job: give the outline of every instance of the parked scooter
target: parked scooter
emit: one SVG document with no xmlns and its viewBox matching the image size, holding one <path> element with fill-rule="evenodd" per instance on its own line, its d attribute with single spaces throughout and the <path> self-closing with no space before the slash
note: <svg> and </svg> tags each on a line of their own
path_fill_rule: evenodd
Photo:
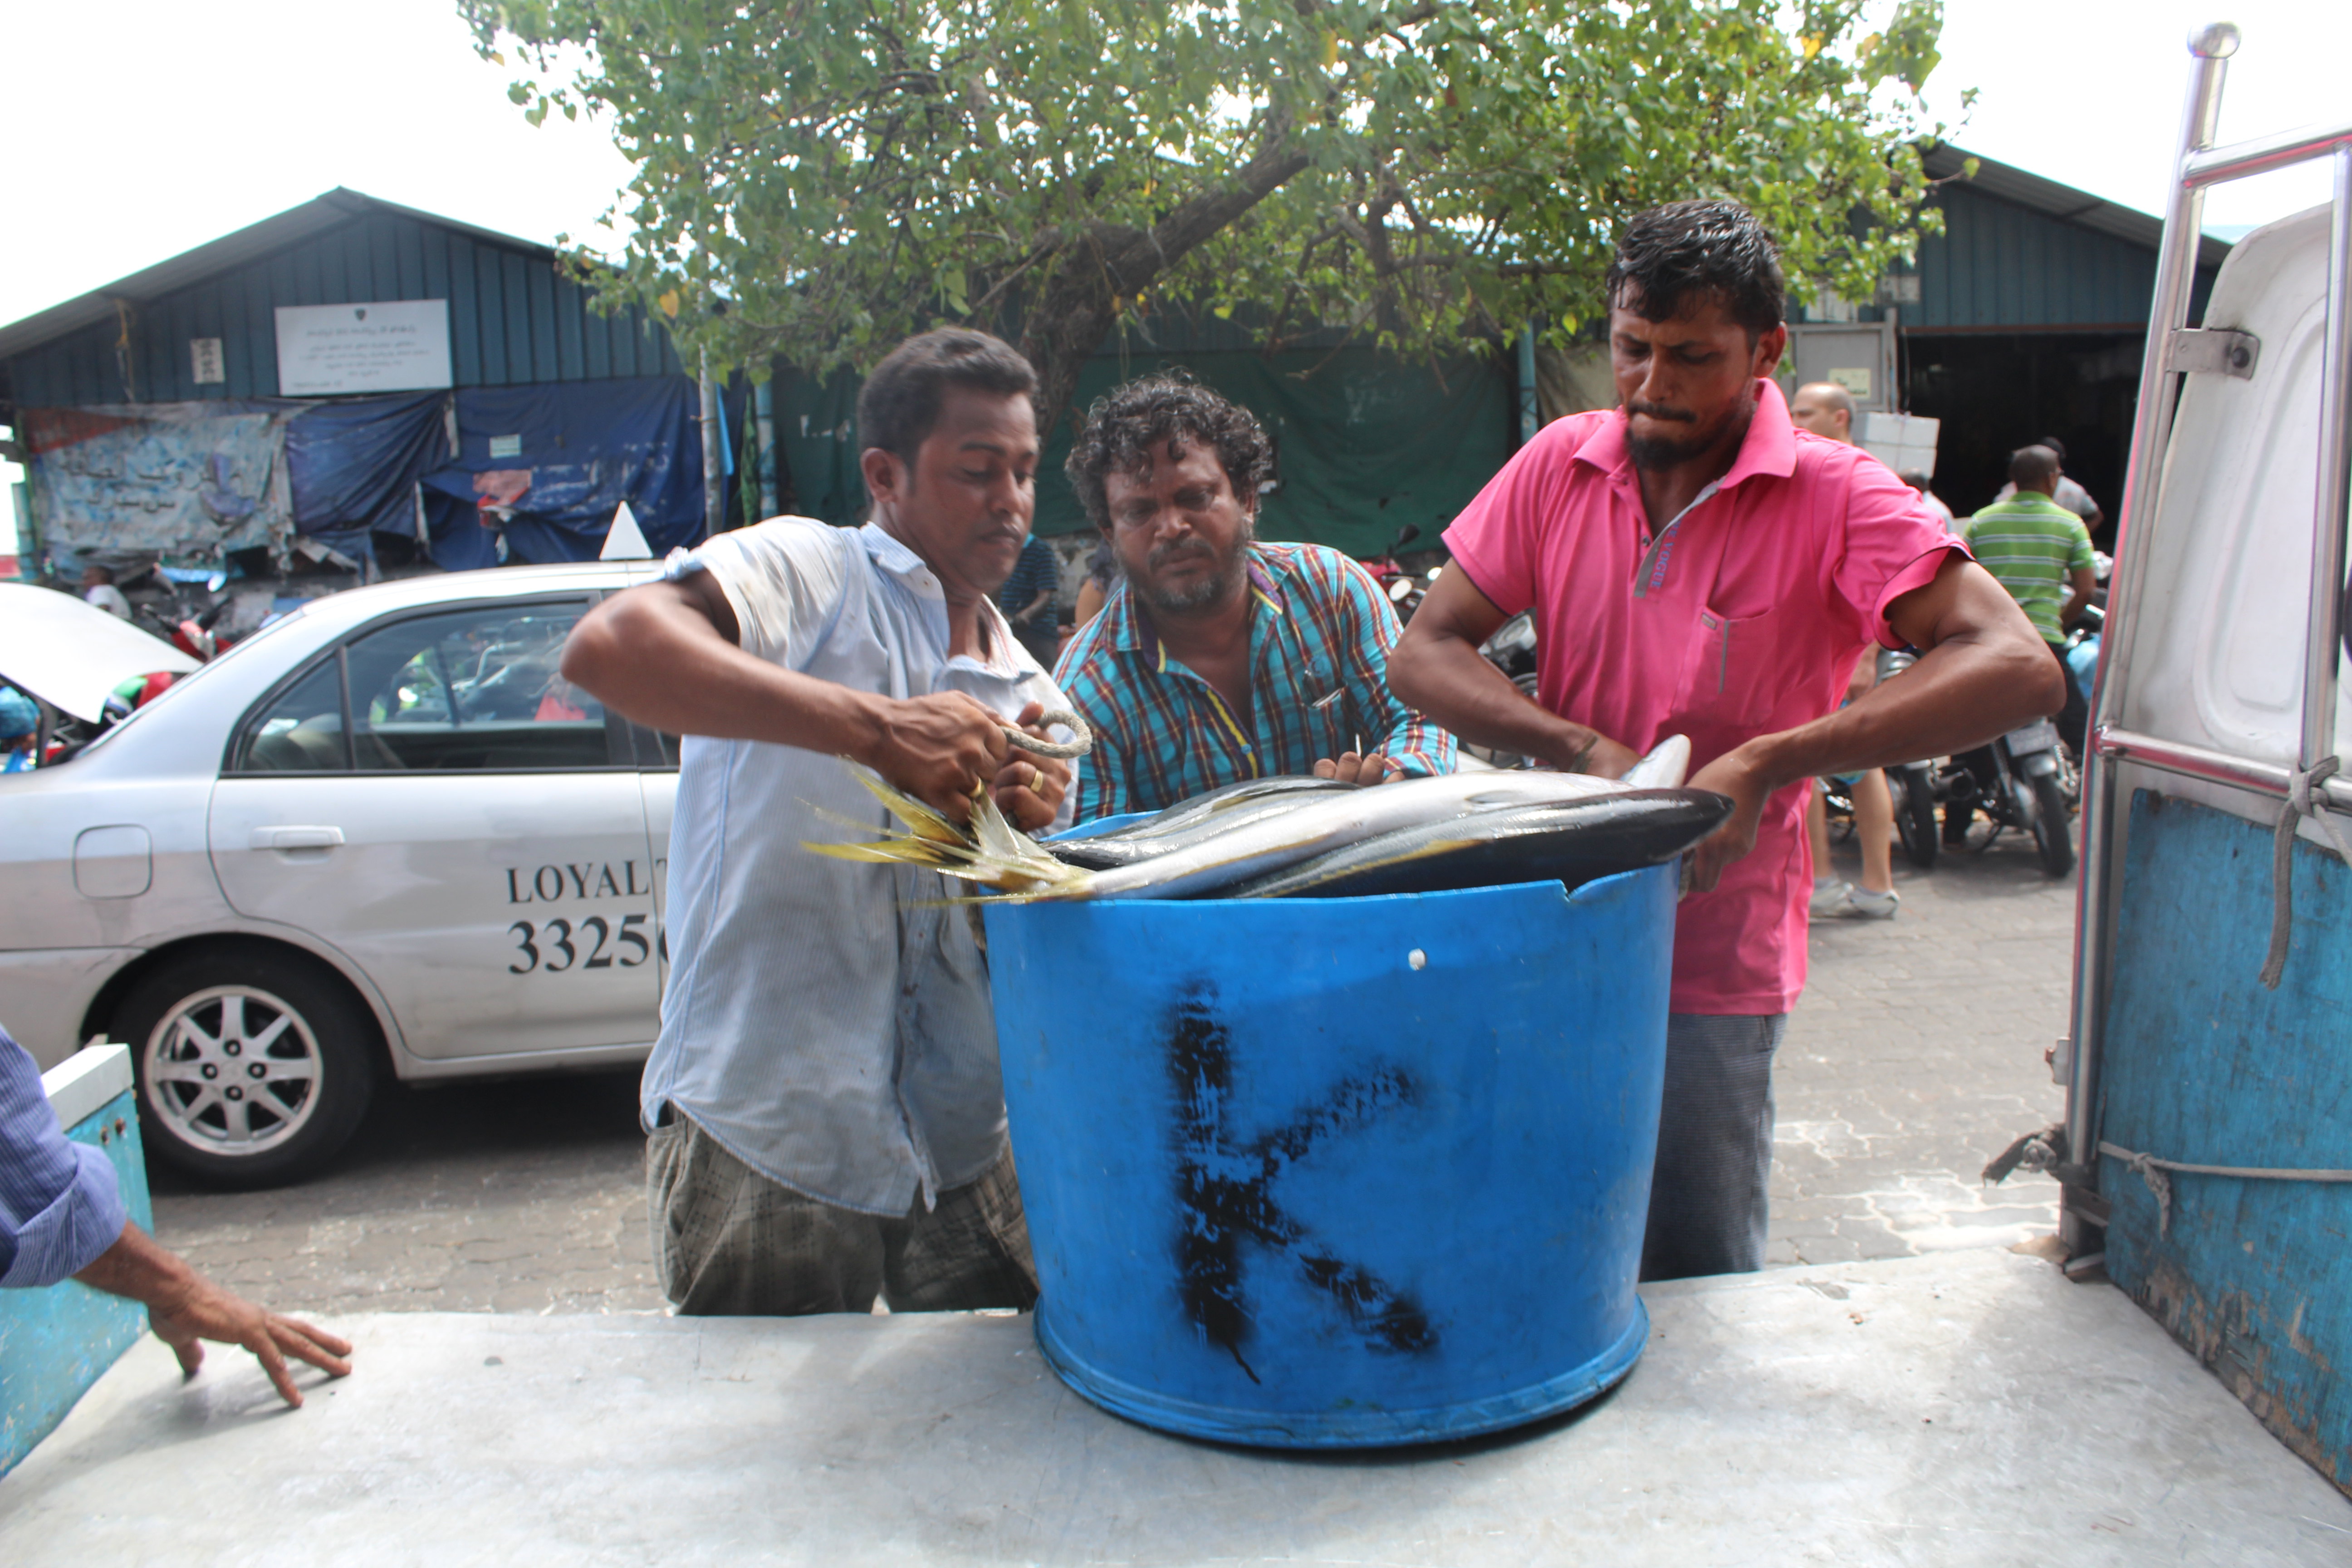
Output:
<svg viewBox="0 0 2352 1568">
<path fill-rule="evenodd" d="M 1933 868 L 1940 845 L 1937 815 L 1936 761 L 1926 760 L 1886 766 L 1882 770 L 1888 783 L 1898 837 L 1909 861 L 1922 870 Z M 1859 775 L 1835 775 L 1822 780 L 1824 806 L 1833 837 L 1842 840 L 1851 833 L 1854 816 L 1853 791 Z M 1878 651 L 1878 679 L 1881 684 L 1910 668 L 1918 659 L 1915 649 Z M 1844 832 L 1838 831 L 1841 821 L 1847 825 Z"/>
<path fill-rule="evenodd" d="M 1402 621 L 1409 621 L 1443 567 L 1433 567 L 1424 574 L 1416 574 L 1398 561 L 1398 552 L 1421 536 L 1418 525 L 1408 523 L 1402 526 L 1381 556 L 1365 559 L 1361 564 L 1376 577 Z"/>
<path fill-rule="evenodd" d="M 2064 658 L 2079 689 L 2087 700 L 2096 671 L 2104 626 L 2104 606 L 2095 601 L 2083 607 L 2064 646 Z"/>
<path fill-rule="evenodd" d="M 1937 772 L 1936 792 L 1945 804 L 1948 826 L 1957 812 L 1969 823 L 1979 811 L 1993 822 L 1995 837 L 2002 827 L 2014 828 L 2032 836 L 2043 869 L 2053 877 L 2063 877 L 2074 868 L 2076 854 L 2069 826 L 2081 788 L 2074 764 L 2062 747 L 2055 721 L 2043 718 L 1998 738 L 1988 746 L 1954 758 Z"/>
<path fill-rule="evenodd" d="M 2006 826 L 2031 834 L 2047 873 L 2063 877 L 2074 868 L 2075 852 L 2068 827 L 2081 790 L 2075 765 L 2060 743 L 2054 722 L 2044 719 L 2000 737 L 1989 746 L 1954 758 L 1930 759 L 1885 767 L 1897 833 L 1907 860 L 1923 870 L 1933 868 L 1945 843 L 1936 808 L 1942 805 L 1948 820 L 1958 815 L 1971 822 L 1979 811 L 1994 823 L 1994 835 Z M 1835 835 L 1839 822 L 1853 820 L 1853 777 L 1824 779 L 1824 805 Z M 1908 648 L 1880 652 L 1880 681 L 1891 679 L 1917 662 L 1918 653 Z"/>
</svg>

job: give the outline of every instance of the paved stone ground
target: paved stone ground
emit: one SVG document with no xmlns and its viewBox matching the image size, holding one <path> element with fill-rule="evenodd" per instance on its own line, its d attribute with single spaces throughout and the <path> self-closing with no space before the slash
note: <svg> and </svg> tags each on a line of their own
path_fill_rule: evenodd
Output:
<svg viewBox="0 0 2352 1568">
<path fill-rule="evenodd" d="M 2056 1119 L 2063 1107 L 2041 1053 L 2064 1028 L 2074 884 L 2047 879 L 2024 840 L 2011 834 L 1983 854 L 1946 859 L 1930 874 L 1897 865 L 1903 910 L 1894 921 L 1819 921 L 1813 930 L 1811 981 L 1778 1062 L 1779 1127 L 1770 1263 L 1822 1263 L 2016 1242 L 2055 1227 L 2057 1186 L 2046 1178 L 2016 1176 L 2002 1189 L 1980 1189 L 1976 1172 L 2014 1136 Z M 627 1313 L 660 1311 L 643 1212 L 634 1072 L 419 1089 L 388 1087 L 355 1143 L 331 1174 L 301 1187 L 241 1195 L 200 1192 L 158 1171 L 154 1210 L 161 1237 L 224 1284 L 279 1307 L 329 1313 L 394 1310 Z M 1840 866 L 1854 875 L 1853 847 L 1840 847 Z"/>
<path fill-rule="evenodd" d="M 153 1167 L 155 1220 L 159 1237 L 226 1286 L 284 1310 L 352 1311 L 656 1312 L 665 1309 L 653 1275 L 643 1195 L 635 1071 L 420 1089 L 386 1085 L 361 1131 L 331 1173 L 305 1185 L 252 1194 L 206 1193 Z"/>
<path fill-rule="evenodd" d="M 1978 1173 L 2014 1138 L 2063 1117 L 2064 1090 L 2053 1083 L 2042 1053 L 2066 1029 L 2076 879 L 2053 881 L 2041 869 L 2029 839 L 2011 832 L 1979 854 L 1945 855 L 1932 872 L 1916 872 L 1895 855 L 1900 911 L 1893 921 L 1821 920 L 1811 928 L 1810 979 L 1776 1064 L 1777 1127 L 1769 1264 L 1811 1264 L 1915 1255 L 1950 1247 L 2012 1244 L 2056 1230 L 2059 1187 L 2050 1177 L 2016 1173 L 2000 1187 L 1982 1187 Z M 1840 875 L 1858 876 L 1858 852 L 1843 844 L 1834 851 Z"/>
</svg>

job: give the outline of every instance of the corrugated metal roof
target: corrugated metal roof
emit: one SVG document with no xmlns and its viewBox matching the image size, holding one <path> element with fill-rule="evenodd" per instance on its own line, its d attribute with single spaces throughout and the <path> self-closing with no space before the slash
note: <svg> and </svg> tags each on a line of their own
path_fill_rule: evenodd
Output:
<svg viewBox="0 0 2352 1568">
<path fill-rule="evenodd" d="M 9 359 L 92 323 L 115 320 L 117 301 L 139 306 L 373 213 L 390 214 L 426 223 L 501 247 L 554 257 L 552 247 L 386 202 L 339 186 L 316 198 L 98 289 L 0 328 L 0 360 Z"/>
<path fill-rule="evenodd" d="M 2118 238 L 2154 252 L 2161 240 L 2161 218 L 1944 142 L 1938 142 L 1923 155 L 1927 175 L 1937 180 L 1958 179 L 1969 158 L 1976 158 L 1979 166 L 1969 183 L 1973 189 L 2070 224 Z M 2200 239 L 2199 266 L 2218 268 L 2231 247 L 2227 242 L 2207 235 Z"/>
<path fill-rule="evenodd" d="M 1927 172 L 1944 183 L 1932 198 L 1944 216 L 1945 233 L 1922 238 L 1917 253 L 1917 299 L 1899 306 L 1906 331 L 2133 331 L 2144 329 L 2153 291 L 2161 220 L 1992 160 L 1981 160 L 1974 178 L 1963 178 L 1966 151 L 1942 143 L 1926 154 Z M 2209 237 L 2200 247 L 2200 285 L 2207 284 L 2230 246 Z"/>
<path fill-rule="evenodd" d="M 460 387 L 679 374 L 682 369 L 667 335 L 634 308 L 607 316 L 593 310 L 588 290 L 562 266 L 555 249 L 341 189 L 0 331 L 0 398 L 36 406 L 266 397 L 279 395 L 274 313 L 277 307 L 441 299 L 448 303 L 453 380 Z M 222 380 L 194 382 L 192 342 L 208 339 L 221 342 Z"/>
</svg>

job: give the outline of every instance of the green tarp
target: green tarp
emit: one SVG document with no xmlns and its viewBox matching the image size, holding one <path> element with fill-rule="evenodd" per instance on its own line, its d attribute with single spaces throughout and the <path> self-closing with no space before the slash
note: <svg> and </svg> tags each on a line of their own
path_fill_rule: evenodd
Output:
<svg viewBox="0 0 2352 1568">
<path fill-rule="evenodd" d="M 1360 556 L 1380 554 L 1407 522 L 1421 528 L 1415 549 L 1433 547 L 1444 526 L 1478 490 L 1515 449 L 1514 411 L 1507 361 L 1459 358 L 1434 369 L 1364 348 L 1265 354 L 1234 352 L 1097 356 L 1081 375 L 1076 404 L 1080 409 L 1127 378 L 1177 364 L 1259 416 L 1276 443 L 1278 489 L 1265 498 L 1258 531 L 1269 540 L 1319 542 Z M 774 420 L 781 468 L 790 475 L 786 510 L 835 522 L 858 521 L 865 504 L 855 426 L 856 380 L 844 374 L 824 384 L 785 372 L 774 384 Z M 1050 436 L 1039 482 L 1035 528 L 1047 537 L 1082 531 L 1088 526 L 1060 468 L 1071 440 L 1066 424 Z"/>
</svg>

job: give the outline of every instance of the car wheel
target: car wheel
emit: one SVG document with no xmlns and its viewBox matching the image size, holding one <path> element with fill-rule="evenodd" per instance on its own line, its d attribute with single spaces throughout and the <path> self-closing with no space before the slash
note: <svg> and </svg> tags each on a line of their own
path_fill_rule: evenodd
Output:
<svg viewBox="0 0 2352 1568">
<path fill-rule="evenodd" d="M 218 948 L 170 960 L 135 985 L 114 1017 L 114 1036 L 132 1049 L 144 1147 L 157 1159 L 205 1183 L 228 1188 L 286 1184 L 317 1173 L 343 1147 L 363 1117 L 375 1088 L 377 1033 L 373 1019 L 337 981 L 309 962 L 274 953 Z"/>
</svg>

